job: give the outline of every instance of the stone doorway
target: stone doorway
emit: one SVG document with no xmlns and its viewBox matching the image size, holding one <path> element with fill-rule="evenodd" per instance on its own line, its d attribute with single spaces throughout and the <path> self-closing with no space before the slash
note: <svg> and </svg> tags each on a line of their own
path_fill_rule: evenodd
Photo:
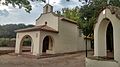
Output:
<svg viewBox="0 0 120 67">
<path fill-rule="evenodd" d="M 112 22 L 109 22 L 106 33 L 106 41 L 107 49 L 106 47 L 107 51 L 107 57 L 108 57 L 112 59 L 114 58 L 114 49 L 113 36 L 113 27 L 111 23 Z"/>
<path fill-rule="evenodd" d="M 119 67 L 120 63 L 119 65 L 120 61 L 120 48 L 119 50 L 120 46 L 120 33 L 119 35 L 120 31 L 120 18 L 117 16 L 120 14 L 117 14 L 117 10 L 118 12 L 120 9 L 119 9 L 116 7 L 114 7 L 110 6 L 110 7 L 105 9 L 101 12 L 99 16 L 96 25 L 95 23 L 94 32 L 94 56 L 90 58 L 86 58 L 86 67 L 99 67 L 97 66 L 102 67 Z M 113 52 L 113 59 L 107 58 L 106 58 L 108 55 L 107 50 Z M 112 24 L 112 33 L 109 34 L 107 30 L 109 30 L 111 26 Z M 112 41 L 108 40 L 111 38 L 109 38 L 110 34 L 112 37 Z"/>
<path fill-rule="evenodd" d="M 48 50 L 52 50 L 53 48 L 53 41 L 51 37 L 50 36 L 46 36 L 43 40 L 43 46 L 42 51 L 43 53 L 47 53 Z"/>
<path fill-rule="evenodd" d="M 114 35 L 113 30 L 114 32 L 113 26 L 111 20 L 107 19 L 109 18 L 105 18 L 100 22 L 97 32 L 97 34 L 96 34 L 96 30 L 95 29 L 95 34 L 98 35 L 95 37 L 95 41 L 94 41 L 96 45 L 94 45 L 96 50 L 99 50 L 98 51 L 97 53 L 95 50 L 95 54 L 99 53 L 98 54 L 97 56 L 110 58 L 109 57 L 112 59 L 114 59 L 114 48 L 113 50 L 114 46 Z M 97 49 L 96 48 L 97 45 Z"/>
</svg>

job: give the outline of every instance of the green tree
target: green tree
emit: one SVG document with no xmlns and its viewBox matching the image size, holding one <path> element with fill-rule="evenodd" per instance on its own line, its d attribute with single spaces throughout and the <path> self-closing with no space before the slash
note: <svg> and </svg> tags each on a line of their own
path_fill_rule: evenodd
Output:
<svg viewBox="0 0 120 67">
<path fill-rule="evenodd" d="M 80 23 L 78 23 L 80 27 L 82 27 L 84 34 L 85 35 L 87 36 L 92 33 L 94 23 L 98 22 L 97 21 L 97 17 L 98 19 L 99 14 L 102 10 L 106 8 L 106 6 L 110 5 L 120 7 L 120 1 L 118 0 L 110 0 L 108 5 L 108 0 L 92 0 L 92 1 L 85 5 L 81 7 L 80 12 Z"/>
<path fill-rule="evenodd" d="M 62 14 L 63 16 L 73 20 L 75 21 L 79 21 L 80 9 L 77 5 L 76 7 L 71 9 L 67 8 L 63 8 L 62 10 Z"/>
<path fill-rule="evenodd" d="M 97 19 L 101 11 L 107 7 L 108 5 L 117 6 L 115 7 L 120 7 L 120 1 L 118 0 L 93 0 L 91 1 L 85 5 L 81 7 L 80 12 L 80 23 L 78 23 L 81 28 L 82 26 L 83 32 L 83 33 L 86 37 L 87 38 L 87 36 L 92 34 L 93 32 L 93 27 L 94 25 L 97 21 Z M 86 40 L 86 46 L 87 44 L 87 39 Z M 87 46 L 86 47 L 87 49 Z"/>
<path fill-rule="evenodd" d="M 23 8 L 22 7 L 24 8 L 26 12 L 30 13 L 31 9 L 32 11 L 32 5 L 31 7 L 30 1 L 34 2 L 35 1 L 42 2 L 46 2 L 46 0 L 5 0 L 5 2 L 2 2 L 2 4 L 9 6 L 7 5 L 12 4 L 13 7 L 19 6 L 19 8 Z M 100 4 L 101 1 L 106 2 L 109 0 L 77 0 L 80 2 L 85 1 L 86 3 L 90 3 L 91 5 L 91 2 L 99 2 Z M 110 4 L 112 5 L 113 4 L 116 6 L 120 6 L 119 4 L 120 2 L 119 0 L 110 0 Z M 67 0 L 65 1 L 69 1 L 71 0 Z M 0 1 L 1 2 L 1 0 Z M 0 4 L 1 4 L 1 3 L 0 3 Z"/>
<path fill-rule="evenodd" d="M 16 32 L 14 32 L 15 30 L 24 28 L 33 27 L 35 25 L 31 25 L 19 24 L 8 24 L 6 25 L 0 25 L 0 38 L 15 38 L 16 34 Z"/>
<path fill-rule="evenodd" d="M 20 8 L 24 8 L 26 12 L 30 13 L 31 9 L 32 11 L 32 5 L 31 7 L 30 1 L 33 2 L 35 1 L 42 2 L 46 3 L 46 0 L 5 0 L 5 2 L 3 2 L 2 1 L 2 0 L 0 0 L 0 5 L 1 3 L 1 1 L 4 6 L 5 5 L 8 6 L 10 4 L 14 7 L 18 6 Z M 81 2 L 81 0 L 77 0 L 80 2 Z M 69 1 L 71 0 L 67 0 L 65 1 Z M 86 2 L 88 1 L 86 0 L 85 0 Z"/>
<path fill-rule="evenodd" d="M 2 0 L 0 0 L 0 4 L 2 4 L 7 6 L 10 4 L 14 7 L 18 6 L 19 8 L 24 8 L 26 12 L 30 13 L 31 10 L 32 10 L 32 6 L 31 6 L 30 1 L 32 2 L 34 2 L 34 1 L 39 1 L 39 2 L 46 2 L 46 0 L 5 0 L 5 2 L 2 2 Z M 2 2 L 2 3 L 1 2 Z"/>
</svg>

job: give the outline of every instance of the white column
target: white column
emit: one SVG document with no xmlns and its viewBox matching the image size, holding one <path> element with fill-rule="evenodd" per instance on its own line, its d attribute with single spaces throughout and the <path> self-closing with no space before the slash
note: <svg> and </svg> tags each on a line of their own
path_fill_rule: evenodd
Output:
<svg viewBox="0 0 120 67">
<path fill-rule="evenodd" d="M 33 45 L 33 40 L 31 40 L 31 53 L 33 53 L 34 43 Z"/>
<path fill-rule="evenodd" d="M 16 38 L 16 42 L 15 49 L 15 53 L 20 54 L 21 52 L 20 48 L 21 48 L 20 42 L 21 40 L 19 34 L 17 32 Z"/>
<path fill-rule="evenodd" d="M 118 61 L 120 64 L 120 25 L 119 27 L 120 24 L 115 26 L 113 32 L 114 30 L 113 36 L 114 34 L 114 60 Z"/>
<path fill-rule="evenodd" d="M 108 22 L 104 20 L 104 21 L 101 22 L 96 24 L 96 26 L 94 32 L 94 48 L 95 56 L 107 56 L 107 52 L 106 41 L 106 35 L 107 27 L 109 23 L 110 22 Z"/>
<path fill-rule="evenodd" d="M 33 44 L 34 42 L 33 49 L 33 55 L 37 55 L 36 56 L 40 55 L 40 48 L 41 50 L 40 45 L 40 41 L 41 43 L 40 38 L 40 32 L 38 32 L 35 34 L 34 32 L 34 36 L 37 34 L 39 35 L 37 37 L 32 37 L 33 39 Z"/>
</svg>

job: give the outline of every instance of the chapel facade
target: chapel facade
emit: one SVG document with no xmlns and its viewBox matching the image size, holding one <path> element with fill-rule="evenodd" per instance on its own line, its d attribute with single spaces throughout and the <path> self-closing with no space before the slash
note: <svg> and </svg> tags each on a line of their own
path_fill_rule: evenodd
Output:
<svg viewBox="0 0 120 67">
<path fill-rule="evenodd" d="M 44 53 L 50 54 L 63 53 L 79 51 L 81 51 L 85 50 L 85 41 L 84 36 L 81 34 L 80 30 L 77 25 L 77 22 L 67 18 L 60 16 L 56 15 L 53 11 L 53 6 L 52 6 L 48 4 L 46 4 L 43 8 L 43 12 L 40 16 L 36 21 L 36 25 L 34 27 L 22 29 L 16 30 L 17 33 L 16 38 L 16 42 L 15 53 L 20 54 L 22 54 L 23 50 L 22 51 L 23 45 L 23 41 L 25 38 L 29 38 L 31 41 L 31 52 L 30 50 L 31 55 L 36 55 L 36 56 L 40 55 Z M 88 40 L 88 50 L 90 50 L 91 49 L 90 40 Z"/>
</svg>

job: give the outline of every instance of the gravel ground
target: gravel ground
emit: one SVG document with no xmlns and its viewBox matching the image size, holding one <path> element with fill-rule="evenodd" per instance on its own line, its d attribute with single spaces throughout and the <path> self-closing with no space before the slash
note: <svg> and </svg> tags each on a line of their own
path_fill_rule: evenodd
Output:
<svg viewBox="0 0 120 67">
<path fill-rule="evenodd" d="M 30 58 L 26 58 L 21 56 L 17 56 L 3 55 L 0 56 L 0 67 L 85 67 L 85 52 L 81 52 L 79 53 L 73 54 L 62 56 L 48 58 L 36 59 Z"/>
</svg>

